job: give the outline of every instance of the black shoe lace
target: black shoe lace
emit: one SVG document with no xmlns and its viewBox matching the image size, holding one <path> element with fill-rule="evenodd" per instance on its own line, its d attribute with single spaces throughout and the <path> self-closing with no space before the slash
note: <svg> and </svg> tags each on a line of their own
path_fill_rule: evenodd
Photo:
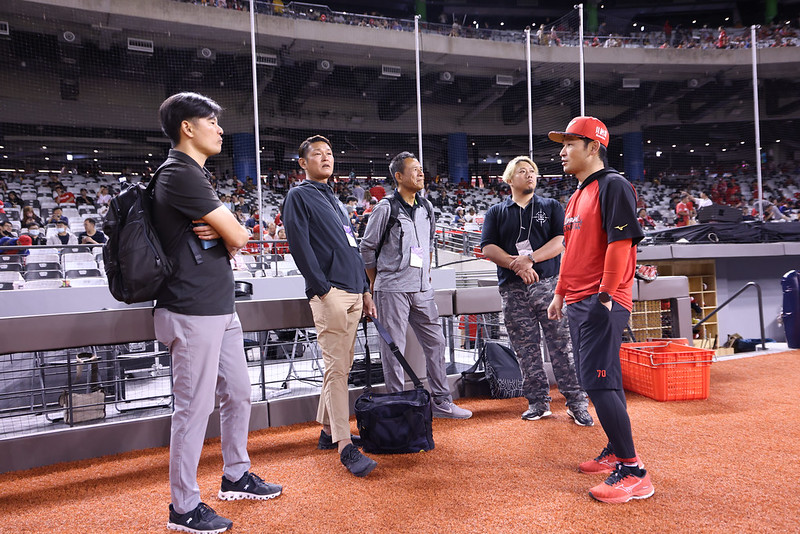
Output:
<svg viewBox="0 0 800 534">
<path fill-rule="evenodd" d="M 359 458 L 361 456 L 360 452 L 357 447 L 353 446 L 346 453 L 344 459 L 346 463 L 356 462 Z"/>
<path fill-rule="evenodd" d="M 612 454 L 613 454 L 609 448 L 607 447 L 603 447 L 605 448 L 601 451 L 600 455 L 595 458 L 595 461 L 600 461 L 606 457 Z"/>
<path fill-rule="evenodd" d="M 257 475 L 253 473 L 248 473 L 248 475 L 252 481 L 254 481 L 256 486 L 264 485 L 264 480 L 260 477 Z"/>
<path fill-rule="evenodd" d="M 618 463 L 614 471 L 606 480 L 605 483 L 611 486 L 617 483 L 622 480 L 628 476 L 632 475 L 629 469 L 621 463 Z"/>
<path fill-rule="evenodd" d="M 197 508 L 198 514 L 202 520 L 208 520 L 212 518 L 218 514 L 214 511 L 211 507 L 204 503 L 200 502 Z"/>
</svg>

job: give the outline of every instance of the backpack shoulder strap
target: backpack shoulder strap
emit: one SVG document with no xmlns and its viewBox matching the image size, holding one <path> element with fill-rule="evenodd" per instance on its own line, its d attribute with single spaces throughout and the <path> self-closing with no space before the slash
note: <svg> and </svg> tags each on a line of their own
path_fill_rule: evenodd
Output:
<svg viewBox="0 0 800 534">
<path fill-rule="evenodd" d="M 151 179 L 146 188 L 146 192 L 151 196 L 154 191 L 155 185 L 158 177 L 162 170 L 173 164 L 175 160 L 168 157 L 158 168 Z"/>
<path fill-rule="evenodd" d="M 428 219 L 430 223 L 430 237 L 432 241 L 435 237 L 436 230 L 435 227 L 435 218 L 433 210 L 432 203 L 426 198 L 420 197 L 421 202 L 424 206 L 427 212 Z"/>
<path fill-rule="evenodd" d="M 390 215 L 376 249 L 375 255 L 376 261 L 380 254 L 382 248 L 388 237 L 391 230 L 397 223 L 400 206 L 398 201 L 394 198 L 394 195 L 390 195 L 385 197 L 390 206 Z"/>
</svg>

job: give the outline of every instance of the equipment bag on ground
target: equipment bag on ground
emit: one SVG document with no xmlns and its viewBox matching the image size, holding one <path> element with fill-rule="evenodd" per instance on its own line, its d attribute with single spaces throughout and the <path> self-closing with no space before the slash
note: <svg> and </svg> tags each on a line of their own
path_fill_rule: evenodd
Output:
<svg viewBox="0 0 800 534">
<path fill-rule="evenodd" d="M 100 384 L 99 377 L 97 356 L 90 353 L 82 353 L 77 356 L 78 366 L 74 383 L 78 382 L 82 373 L 82 369 L 85 364 L 89 364 L 90 370 L 90 383 L 91 391 L 87 393 L 78 393 L 70 391 L 64 391 L 59 398 L 59 405 L 64 408 L 63 416 L 64 422 L 71 425 L 78 423 L 106 418 L 105 403 L 105 392 Z"/>
<path fill-rule="evenodd" d="M 523 380 L 518 361 L 514 352 L 511 348 L 497 343 L 487 342 L 482 349 L 486 372 L 492 398 L 503 399 L 519 397 L 523 396 L 522 388 Z"/>
<path fill-rule="evenodd" d="M 371 383 L 370 354 L 367 338 L 367 325 L 366 318 L 362 325 L 365 337 L 366 387 L 355 403 L 355 413 L 364 451 L 368 453 L 386 454 L 419 452 L 433 450 L 431 394 L 424 387 L 384 327 L 377 320 L 372 319 L 380 335 L 390 348 L 415 386 L 412 390 L 395 393 L 373 393 Z"/>
</svg>

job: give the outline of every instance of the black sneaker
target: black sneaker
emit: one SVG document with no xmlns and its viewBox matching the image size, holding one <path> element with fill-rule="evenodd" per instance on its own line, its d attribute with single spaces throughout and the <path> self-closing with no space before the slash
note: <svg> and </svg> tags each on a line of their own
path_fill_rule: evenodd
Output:
<svg viewBox="0 0 800 534">
<path fill-rule="evenodd" d="M 550 416 L 552 412 L 550 411 L 549 407 L 546 403 L 542 402 L 537 402 L 539 403 L 529 404 L 529 409 L 524 412 L 521 417 L 524 420 L 538 420 L 544 417 Z"/>
<path fill-rule="evenodd" d="M 232 521 L 216 514 L 212 508 L 201 502 L 191 511 L 184 514 L 178 514 L 170 503 L 169 507 L 169 520 L 167 524 L 167 528 L 173 530 L 192 533 L 221 533 L 231 529 L 233 525 Z"/>
<path fill-rule="evenodd" d="M 377 465 L 377 462 L 363 455 L 355 445 L 348 444 L 340 454 L 340 459 L 343 465 L 354 475 L 358 477 L 364 477 L 374 470 Z"/>
<path fill-rule="evenodd" d="M 222 478 L 221 488 L 217 495 L 219 499 L 228 501 L 246 499 L 266 500 L 278 497 L 282 491 L 282 486 L 264 482 L 259 476 L 249 472 L 247 472 L 236 482 L 230 482 L 224 475 Z"/>
<path fill-rule="evenodd" d="M 332 440 L 332 436 L 324 432 L 324 430 L 320 430 L 320 436 L 318 442 L 318 449 L 323 450 L 330 450 L 335 449 L 339 446 L 334 442 Z M 350 437 L 353 444 L 357 447 L 361 447 L 361 440 L 360 436 L 355 435 L 351 435 Z"/>
<path fill-rule="evenodd" d="M 593 419 L 589 413 L 586 409 L 575 409 L 574 411 L 570 408 L 568 408 L 567 413 L 574 421 L 577 425 L 586 427 L 594 425 Z"/>
</svg>

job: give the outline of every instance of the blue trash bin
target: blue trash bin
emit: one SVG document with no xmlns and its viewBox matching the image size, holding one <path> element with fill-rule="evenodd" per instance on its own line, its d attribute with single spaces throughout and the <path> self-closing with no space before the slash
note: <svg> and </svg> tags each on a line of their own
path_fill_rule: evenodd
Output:
<svg viewBox="0 0 800 534">
<path fill-rule="evenodd" d="M 797 270 L 793 270 L 786 273 L 783 277 L 781 282 L 783 293 L 783 307 L 782 318 L 788 347 L 793 349 L 800 348 L 800 274 Z"/>
</svg>

